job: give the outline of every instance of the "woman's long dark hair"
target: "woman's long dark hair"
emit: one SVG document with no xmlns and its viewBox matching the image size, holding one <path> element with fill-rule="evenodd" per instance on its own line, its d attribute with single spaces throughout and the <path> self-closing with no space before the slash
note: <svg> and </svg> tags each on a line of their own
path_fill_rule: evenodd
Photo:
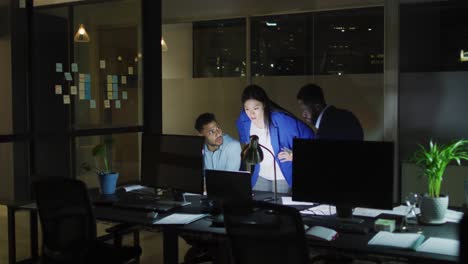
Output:
<svg viewBox="0 0 468 264">
<path fill-rule="evenodd" d="M 265 126 L 268 131 L 271 123 L 271 112 L 282 112 L 287 114 L 295 118 L 295 116 L 291 113 L 271 100 L 268 96 L 263 88 L 257 85 L 252 85 L 248 85 L 244 90 L 241 97 L 242 106 L 248 99 L 253 99 L 263 103 L 264 107 L 264 122 Z"/>
</svg>

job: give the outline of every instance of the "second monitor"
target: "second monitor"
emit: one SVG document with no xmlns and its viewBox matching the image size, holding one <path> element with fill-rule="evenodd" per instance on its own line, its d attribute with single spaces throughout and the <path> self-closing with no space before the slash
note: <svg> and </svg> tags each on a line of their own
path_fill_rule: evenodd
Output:
<svg viewBox="0 0 468 264">
<path fill-rule="evenodd" d="M 295 201 L 315 202 L 336 205 L 338 217 L 350 217 L 352 207 L 363 207 L 383 209 L 393 209 L 393 166 L 394 156 L 393 143 L 389 142 L 312 140 L 294 139 L 293 177 L 292 196 Z"/>
</svg>

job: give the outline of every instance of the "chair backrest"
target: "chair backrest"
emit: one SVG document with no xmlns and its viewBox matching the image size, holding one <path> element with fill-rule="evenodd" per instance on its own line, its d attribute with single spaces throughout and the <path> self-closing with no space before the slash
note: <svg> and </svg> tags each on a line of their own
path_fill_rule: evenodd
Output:
<svg viewBox="0 0 468 264">
<path fill-rule="evenodd" d="M 223 208 L 225 225 L 229 238 L 234 259 L 236 263 L 248 264 L 251 263 L 264 263 L 273 264 L 277 263 L 300 264 L 306 263 L 308 259 L 308 251 L 302 218 L 297 210 L 286 206 L 257 201 L 251 203 L 245 204 L 225 204 Z"/>
<path fill-rule="evenodd" d="M 73 255 L 72 251 L 81 250 L 96 240 L 96 224 L 86 186 L 83 182 L 76 180 L 58 177 L 53 177 L 35 182 L 33 186 L 42 228 L 44 251 L 67 255 Z"/>
<path fill-rule="evenodd" d="M 459 235 L 460 246 L 459 251 L 459 263 L 466 264 L 468 263 L 468 213 L 466 210 L 462 219 L 460 223 L 459 230 L 460 230 Z"/>
</svg>

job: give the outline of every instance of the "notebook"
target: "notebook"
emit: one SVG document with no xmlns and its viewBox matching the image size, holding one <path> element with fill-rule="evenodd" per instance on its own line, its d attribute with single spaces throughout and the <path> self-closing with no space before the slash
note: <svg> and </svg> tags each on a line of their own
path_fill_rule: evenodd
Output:
<svg viewBox="0 0 468 264">
<path fill-rule="evenodd" d="M 368 245 L 384 246 L 393 247 L 404 249 L 415 250 L 419 247 L 424 240 L 425 239 L 424 235 L 415 233 L 393 233 L 385 231 L 379 231 L 368 243 Z"/>
</svg>

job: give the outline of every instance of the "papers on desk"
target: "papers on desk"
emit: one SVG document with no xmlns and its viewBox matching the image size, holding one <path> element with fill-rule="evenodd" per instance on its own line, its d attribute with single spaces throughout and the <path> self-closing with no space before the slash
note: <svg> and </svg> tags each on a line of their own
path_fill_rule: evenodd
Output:
<svg viewBox="0 0 468 264">
<path fill-rule="evenodd" d="M 458 256 L 459 254 L 459 241 L 457 240 L 441 238 L 432 237 L 428 239 L 416 249 L 416 251 L 421 252 L 448 255 L 454 256 Z"/>
<path fill-rule="evenodd" d="M 283 206 L 284 205 L 307 205 L 311 206 L 315 205 L 314 203 L 306 202 L 302 202 L 294 201 L 293 202 L 292 197 L 288 196 L 284 196 L 282 197 L 281 197 Z"/>
<path fill-rule="evenodd" d="M 174 213 L 159 220 L 154 222 L 153 224 L 169 225 L 173 224 L 174 225 L 182 225 L 189 224 L 202 218 L 206 216 L 206 214 L 190 214 Z"/>
<path fill-rule="evenodd" d="M 122 188 L 127 192 L 129 192 L 145 188 L 144 186 L 140 185 L 130 185 L 121 187 Z"/>
<path fill-rule="evenodd" d="M 355 216 L 374 217 L 384 213 L 389 214 L 396 214 L 391 210 L 382 210 L 366 208 L 359 208 L 359 207 L 354 209 L 353 214 Z"/>
<path fill-rule="evenodd" d="M 420 246 L 423 241 L 425 237 L 421 234 L 413 233 L 393 233 L 385 231 L 379 231 L 368 243 L 368 245 L 373 245 L 393 247 L 405 249 L 416 250 Z"/>
<path fill-rule="evenodd" d="M 302 214 L 308 215 L 306 214 L 313 215 L 335 215 L 336 213 L 336 208 L 337 207 L 325 204 L 324 204 L 314 207 L 312 207 L 308 209 L 300 211 L 301 215 Z"/>
</svg>

